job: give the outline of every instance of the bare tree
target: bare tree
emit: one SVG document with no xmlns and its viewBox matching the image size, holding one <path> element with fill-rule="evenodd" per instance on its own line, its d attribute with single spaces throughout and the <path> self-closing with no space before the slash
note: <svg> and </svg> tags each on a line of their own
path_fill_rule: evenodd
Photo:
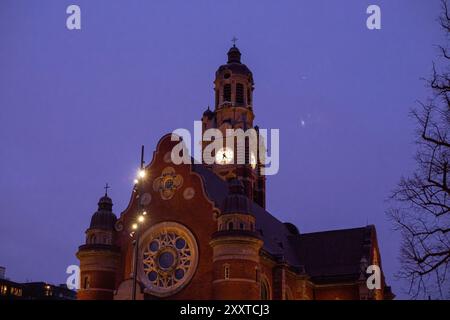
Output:
<svg viewBox="0 0 450 320">
<path fill-rule="evenodd" d="M 415 298 L 438 294 L 442 298 L 450 298 L 450 285 L 447 273 L 450 261 L 450 200 L 449 177 L 450 163 L 450 53 L 448 46 L 448 42 L 450 35 L 450 17 L 447 0 L 442 0 L 442 13 L 439 19 L 439 24 L 444 31 L 446 37 L 444 46 L 438 46 L 439 52 L 439 58 L 437 62 L 433 62 L 432 74 L 426 83 L 431 93 L 427 102 L 419 102 L 419 106 L 410 113 L 417 123 L 417 169 L 410 177 L 402 178 L 392 195 L 393 204 L 387 213 L 393 221 L 396 229 L 401 231 L 402 239 L 400 256 L 401 266 L 398 276 L 410 280 L 409 293 Z"/>
</svg>

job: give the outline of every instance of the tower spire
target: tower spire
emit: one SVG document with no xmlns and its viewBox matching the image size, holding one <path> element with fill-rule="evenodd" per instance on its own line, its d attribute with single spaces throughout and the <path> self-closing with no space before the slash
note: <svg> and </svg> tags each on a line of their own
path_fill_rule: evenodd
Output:
<svg viewBox="0 0 450 320">
<path fill-rule="evenodd" d="M 233 43 L 233 47 L 236 47 L 236 43 L 238 39 L 238 37 L 237 39 L 234 35 L 233 38 L 231 40 Z"/>
<path fill-rule="evenodd" d="M 106 183 L 104 188 L 105 190 L 105 196 L 108 196 L 108 192 L 107 194 L 109 187 L 110 189 L 110 187 L 108 183 Z"/>
</svg>

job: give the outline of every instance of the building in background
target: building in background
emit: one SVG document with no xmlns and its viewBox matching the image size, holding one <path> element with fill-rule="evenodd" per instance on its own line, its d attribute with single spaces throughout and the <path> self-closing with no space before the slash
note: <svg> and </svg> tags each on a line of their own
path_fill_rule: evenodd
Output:
<svg viewBox="0 0 450 320">
<path fill-rule="evenodd" d="M 56 285 L 52 285 L 44 282 L 30 282 L 22 284 L 23 288 L 23 293 L 24 299 L 33 300 L 76 300 L 76 291 L 68 289 L 65 284 Z"/>
<path fill-rule="evenodd" d="M 1 266 L 0 267 L 0 280 L 3 279 L 5 279 L 6 269 L 5 267 Z"/>
<path fill-rule="evenodd" d="M 3 278 L 4 279 L 0 279 L 0 300 L 16 300 L 23 299 L 23 288 L 22 284 L 17 283 Z"/>
<path fill-rule="evenodd" d="M 62 284 L 58 286 L 53 285 L 43 282 L 33 282 L 19 283 L 8 280 L 5 276 L 5 268 L 3 268 L 3 278 L 0 278 L 0 300 L 76 300 L 76 292 L 67 288 L 66 284 Z"/>
<path fill-rule="evenodd" d="M 81 245 L 76 255 L 80 261 L 81 287 L 78 293 L 78 299 L 130 299 L 133 288 L 133 271 L 136 266 L 138 282 L 136 293 L 137 299 L 364 299 L 390 299 L 394 297 L 381 274 L 381 289 L 369 290 L 366 284 L 368 266 L 375 264 L 382 268 L 375 226 L 303 234 L 291 223 L 280 221 L 266 210 L 266 179 L 262 172 L 263 164 L 258 161 L 260 149 L 255 153 L 246 146 L 244 164 L 235 164 L 236 151 L 225 147 L 218 152 L 216 164 L 173 164 L 170 153 L 178 142 L 171 141 L 171 135 L 166 135 L 159 141 L 150 164 L 145 167 L 145 176 L 133 189 L 128 207 L 117 218 L 112 209 L 113 204 L 107 193 L 101 197 L 86 234 L 85 244 Z M 209 106 L 202 116 L 203 131 L 214 127 L 225 135 L 226 129 L 255 129 L 253 98 L 254 84 L 252 72 L 241 60 L 241 52 L 234 46 L 228 51 L 228 61 L 216 70 L 214 83 L 215 105 L 212 111 Z M 136 265 L 133 244 L 138 214 L 146 211 L 145 222 L 138 224 L 139 242 Z"/>
</svg>

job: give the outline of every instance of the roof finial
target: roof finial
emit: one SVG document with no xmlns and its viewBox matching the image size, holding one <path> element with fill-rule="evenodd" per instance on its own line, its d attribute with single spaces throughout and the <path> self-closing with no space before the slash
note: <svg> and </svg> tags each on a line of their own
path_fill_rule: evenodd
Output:
<svg viewBox="0 0 450 320">
<path fill-rule="evenodd" d="M 236 47 L 236 41 L 239 39 L 234 36 L 231 41 L 233 42 L 233 47 Z"/>
<path fill-rule="evenodd" d="M 104 188 L 105 190 L 105 196 L 109 195 L 107 194 L 108 190 L 110 187 L 107 182 Z"/>
</svg>

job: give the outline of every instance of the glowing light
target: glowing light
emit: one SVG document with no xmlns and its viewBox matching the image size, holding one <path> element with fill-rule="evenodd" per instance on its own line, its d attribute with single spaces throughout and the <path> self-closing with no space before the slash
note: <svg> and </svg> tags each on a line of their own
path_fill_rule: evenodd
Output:
<svg viewBox="0 0 450 320">
<path fill-rule="evenodd" d="M 134 184 L 137 184 L 139 182 L 136 178 L 134 181 Z"/>
<path fill-rule="evenodd" d="M 132 226 L 132 229 L 136 230 L 138 228 L 138 224 L 136 223 L 135 222 Z"/>
<path fill-rule="evenodd" d="M 142 214 L 145 216 L 146 214 L 147 216 L 147 212 L 145 210 Z"/>
<path fill-rule="evenodd" d="M 146 171 L 142 169 L 140 170 L 139 170 L 138 174 L 139 178 L 144 178 L 146 174 L 145 172 Z"/>
<path fill-rule="evenodd" d="M 141 223 L 145 220 L 144 217 L 145 216 L 139 216 L 138 219 L 139 222 Z"/>
</svg>

